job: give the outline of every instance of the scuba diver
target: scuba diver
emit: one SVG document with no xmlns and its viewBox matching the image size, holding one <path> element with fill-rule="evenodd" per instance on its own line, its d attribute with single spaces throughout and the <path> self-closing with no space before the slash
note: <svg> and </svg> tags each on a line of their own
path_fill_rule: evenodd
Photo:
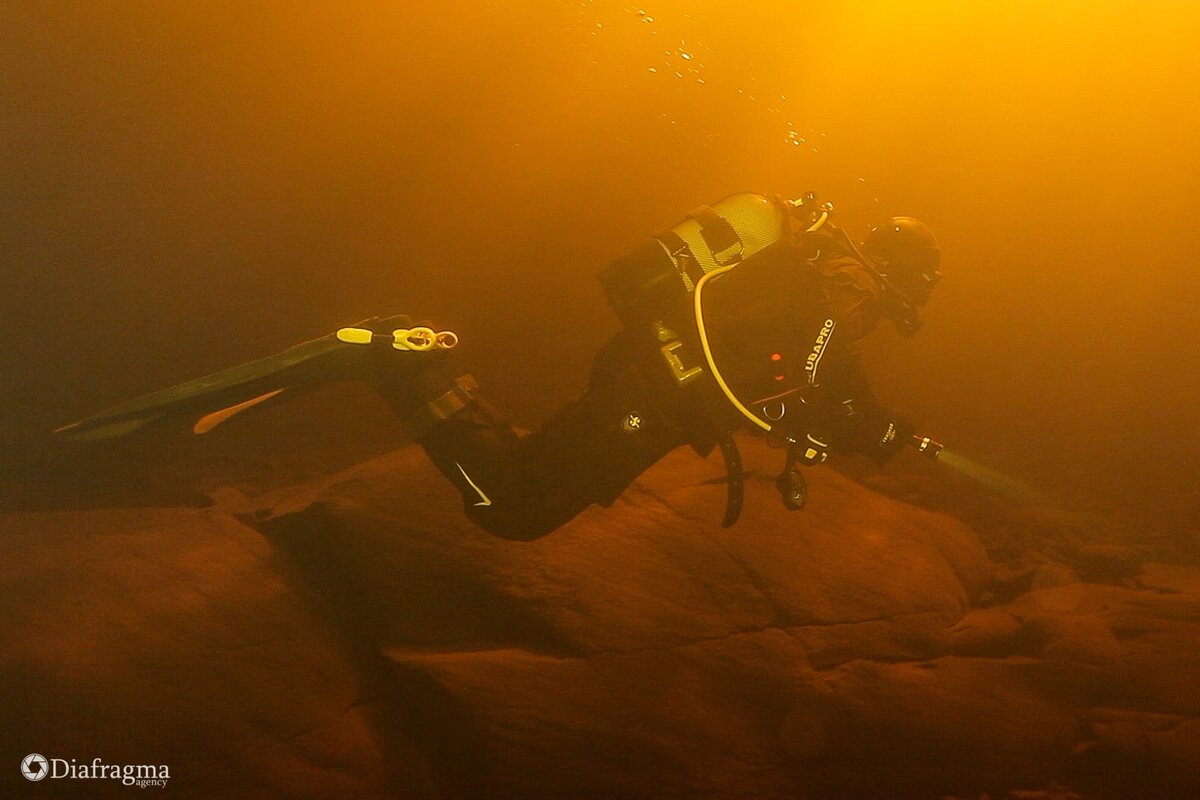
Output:
<svg viewBox="0 0 1200 800">
<path fill-rule="evenodd" d="M 920 313 L 939 277 L 939 248 L 929 228 L 911 217 L 896 217 L 872 230 L 861 248 L 829 219 L 833 207 L 809 194 L 797 201 L 741 192 L 699 209 L 604 270 L 598 279 L 624 326 L 593 359 L 586 391 L 533 432 L 522 436 L 482 396 L 476 383 L 451 357 L 458 336 L 400 317 L 367 321 L 278 354 L 126 403 L 56 431 L 79 440 L 122 436 L 155 420 L 218 408 L 200 418 L 193 431 L 203 433 L 242 410 L 272 401 L 291 389 L 338 380 L 362 380 L 384 398 L 439 470 L 461 493 L 466 514 L 486 531 L 507 539 L 532 540 L 552 532 L 591 504 L 610 505 L 643 472 L 676 447 L 689 446 L 702 457 L 719 447 L 728 471 L 725 527 L 734 524 L 742 507 L 742 468 L 733 432 L 749 428 L 787 451 L 777 483 L 785 506 L 794 511 L 804 506 L 807 491 L 799 467 L 823 462 L 830 451 L 865 454 L 881 465 L 906 444 L 933 458 L 942 448 L 876 402 L 859 360 L 856 343 L 886 317 L 906 336 L 921 327 Z"/>
</svg>

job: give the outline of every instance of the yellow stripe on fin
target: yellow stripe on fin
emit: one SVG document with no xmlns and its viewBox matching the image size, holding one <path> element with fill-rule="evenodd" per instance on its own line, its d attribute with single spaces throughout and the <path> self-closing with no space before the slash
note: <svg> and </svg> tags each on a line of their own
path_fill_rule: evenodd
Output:
<svg viewBox="0 0 1200 800">
<path fill-rule="evenodd" d="M 240 412 L 266 401 L 285 391 L 286 387 L 284 387 L 206 415 L 199 419 L 193 427 L 193 434 L 200 435 L 206 433 Z"/>
</svg>

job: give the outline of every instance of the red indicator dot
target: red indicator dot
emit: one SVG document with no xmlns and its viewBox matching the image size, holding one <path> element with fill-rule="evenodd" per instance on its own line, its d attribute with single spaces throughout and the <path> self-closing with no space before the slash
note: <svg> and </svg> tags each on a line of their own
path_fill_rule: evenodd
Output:
<svg viewBox="0 0 1200 800">
<path fill-rule="evenodd" d="M 777 353 L 773 353 L 770 358 L 773 362 L 777 362 L 781 360 L 782 358 L 781 354 Z"/>
<path fill-rule="evenodd" d="M 784 375 L 776 375 L 775 378 L 776 381 L 782 381 L 786 378 L 785 377 Z"/>
</svg>

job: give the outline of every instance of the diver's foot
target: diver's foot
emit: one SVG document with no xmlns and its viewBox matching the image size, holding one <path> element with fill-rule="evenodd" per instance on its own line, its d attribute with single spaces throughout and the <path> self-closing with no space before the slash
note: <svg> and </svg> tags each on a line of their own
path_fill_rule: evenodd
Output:
<svg viewBox="0 0 1200 800">
<path fill-rule="evenodd" d="M 346 379 L 366 383 L 387 402 L 397 416 L 414 435 L 419 435 L 440 421 L 456 414 L 472 402 L 477 388 L 473 379 L 454 364 L 448 351 L 457 345 L 458 338 L 454 331 L 440 330 L 424 320 L 415 324 L 410 317 L 401 315 L 380 320 L 368 320 L 337 332 L 337 339 L 347 346 L 339 350 L 336 360 Z"/>
</svg>

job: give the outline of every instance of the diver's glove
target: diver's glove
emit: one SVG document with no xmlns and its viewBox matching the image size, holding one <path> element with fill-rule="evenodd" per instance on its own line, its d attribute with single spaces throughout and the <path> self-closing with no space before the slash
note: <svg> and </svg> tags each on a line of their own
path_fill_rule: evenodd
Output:
<svg viewBox="0 0 1200 800">
<path fill-rule="evenodd" d="M 893 414 L 885 409 L 877 407 L 869 410 L 851 414 L 829 422 L 830 445 L 835 451 L 863 454 L 882 466 L 887 463 L 900 449 L 909 444 L 916 431 L 914 424 L 908 419 Z"/>
<path fill-rule="evenodd" d="M 875 445 L 874 451 L 869 454 L 880 466 L 884 465 L 903 447 L 910 444 L 912 439 L 916 432 L 915 426 L 910 420 L 900 417 L 891 417 L 887 422 Z"/>
</svg>

